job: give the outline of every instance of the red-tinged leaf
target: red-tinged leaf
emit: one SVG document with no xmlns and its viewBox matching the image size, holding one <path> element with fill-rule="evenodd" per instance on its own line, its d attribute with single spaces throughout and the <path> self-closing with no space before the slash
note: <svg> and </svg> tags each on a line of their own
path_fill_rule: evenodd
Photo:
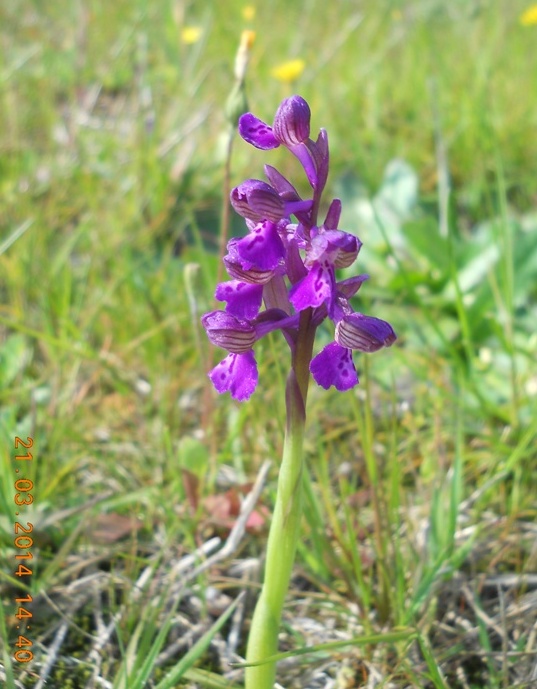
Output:
<svg viewBox="0 0 537 689">
<path fill-rule="evenodd" d="M 351 507 L 356 508 L 363 508 L 371 504 L 372 493 L 370 488 L 365 488 L 357 491 L 348 496 L 348 503 Z"/>
<path fill-rule="evenodd" d="M 240 513 L 242 502 L 240 494 L 247 495 L 251 489 L 251 484 L 244 484 L 246 485 L 229 489 L 226 493 L 209 496 L 205 499 L 204 504 L 205 510 L 208 514 L 210 523 L 216 527 L 228 531 L 234 526 Z M 263 530 L 269 515 L 268 511 L 265 507 L 261 505 L 249 515 L 246 524 L 246 530 L 251 533 L 258 533 Z"/>
<path fill-rule="evenodd" d="M 95 542 L 105 544 L 111 544 L 128 537 L 134 532 L 139 531 L 143 526 L 143 522 L 136 518 L 112 512 L 98 515 L 92 522 L 87 531 L 88 538 Z"/>
<path fill-rule="evenodd" d="M 232 488 L 227 491 L 225 495 L 229 502 L 229 512 L 231 516 L 238 516 L 240 512 L 241 508 L 241 499 L 238 492 L 235 488 Z"/>
<path fill-rule="evenodd" d="M 229 530 L 233 525 L 236 516 L 240 510 L 240 500 L 235 489 L 229 489 L 226 493 L 209 496 L 205 499 L 204 506 L 209 517 L 209 521 L 215 526 Z"/>
</svg>

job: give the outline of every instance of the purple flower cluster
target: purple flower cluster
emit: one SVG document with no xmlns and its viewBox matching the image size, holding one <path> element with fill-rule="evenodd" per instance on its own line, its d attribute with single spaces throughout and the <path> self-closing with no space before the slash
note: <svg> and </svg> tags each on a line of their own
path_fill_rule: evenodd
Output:
<svg viewBox="0 0 537 689">
<path fill-rule="evenodd" d="M 228 392 L 239 401 L 246 401 L 256 389 L 258 374 L 253 348 L 257 340 L 273 330 L 281 329 L 293 353 L 299 334 L 300 314 L 311 309 L 308 327 L 315 328 L 327 317 L 335 323 L 335 338 L 308 364 L 314 380 L 326 390 L 333 385 L 339 390 L 348 390 L 359 382 L 351 355 L 353 350 L 372 352 L 394 343 L 396 336 L 391 326 L 385 321 L 353 311 L 350 302 L 368 276 L 360 275 L 340 281 L 336 280 L 336 269 L 350 266 L 355 261 L 362 244 L 356 236 L 338 229 L 342 203 L 336 198 L 330 204 L 323 223 L 318 225 L 317 218 L 322 194 L 328 175 L 329 155 L 327 133 L 322 128 L 315 142 L 310 137 L 310 109 L 305 100 L 296 95 L 283 101 L 277 110 L 272 128 L 249 112 L 239 119 L 239 133 L 245 141 L 260 149 L 267 150 L 283 145 L 300 161 L 312 190 L 311 199 L 302 199 L 293 185 L 273 167 L 265 165 L 267 181 L 248 179 L 231 191 L 231 205 L 245 220 L 249 234 L 229 241 L 224 263 L 231 280 L 218 285 L 215 296 L 226 304 L 224 311 L 213 311 L 204 315 L 202 321 L 211 342 L 230 353 L 208 375 L 219 393 Z"/>
</svg>

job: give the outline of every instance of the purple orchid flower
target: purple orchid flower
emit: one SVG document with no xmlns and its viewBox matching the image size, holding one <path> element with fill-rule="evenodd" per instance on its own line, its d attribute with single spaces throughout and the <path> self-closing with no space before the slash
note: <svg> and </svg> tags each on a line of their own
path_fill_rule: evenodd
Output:
<svg viewBox="0 0 537 689">
<path fill-rule="evenodd" d="M 291 349 L 293 366 L 299 366 L 297 344 L 307 328 L 312 341 L 317 327 L 328 317 L 335 325 L 334 340 L 312 358 L 310 353 L 307 364 L 316 383 L 326 389 L 332 386 L 339 390 L 348 390 L 359 382 L 351 351 L 374 352 L 393 343 L 397 337 L 388 322 L 353 311 L 349 301 L 369 276 L 361 275 L 337 281 L 337 269 L 350 267 L 357 258 L 362 244 L 356 236 L 338 228 L 342 203 L 336 198 L 330 203 L 324 224 L 317 225 L 317 215 L 328 173 L 329 161 L 328 137 L 322 129 L 316 141 L 310 139 L 310 108 L 304 99 L 295 95 L 280 103 L 272 127 L 249 112 L 239 119 L 239 133 L 246 142 L 262 150 L 284 146 L 300 161 L 312 190 L 310 198 L 301 198 L 293 184 L 272 166 L 264 166 L 268 182 L 252 179 L 245 181 L 231 192 L 230 201 L 237 213 L 244 217 L 248 230 L 246 237 L 230 239 L 224 263 L 231 280 L 217 285 L 215 297 L 226 304 L 225 311 L 214 311 L 204 315 L 202 322 L 212 343 L 227 350 L 229 354 L 208 375 L 219 393 L 229 391 L 234 399 L 245 402 L 252 395 L 258 383 L 257 365 L 253 351 L 254 344 L 267 333 L 278 329 L 282 331 Z"/>
</svg>

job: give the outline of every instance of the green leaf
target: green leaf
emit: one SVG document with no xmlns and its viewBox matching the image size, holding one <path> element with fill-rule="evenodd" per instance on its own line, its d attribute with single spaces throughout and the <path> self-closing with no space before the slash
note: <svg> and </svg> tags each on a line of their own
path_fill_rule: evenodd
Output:
<svg viewBox="0 0 537 689">
<path fill-rule="evenodd" d="M 436 218 L 429 216 L 406 223 L 404 229 L 404 235 L 408 243 L 410 248 L 414 250 L 418 257 L 424 259 L 430 269 L 436 270 L 441 272 L 442 277 L 446 277 L 449 270 L 449 255 L 448 240 L 439 235 Z"/>
<path fill-rule="evenodd" d="M 31 353 L 26 344 L 26 338 L 20 334 L 12 334 L 6 340 L 0 350 L 0 385 L 5 389 L 25 367 L 31 357 Z"/>
<path fill-rule="evenodd" d="M 179 457 L 179 461 L 181 468 L 186 469 L 200 478 L 206 474 L 209 461 L 209 456 L 207 447 L 200 441 L 192 437 L 187 436 L 181 439 L 178 451 Z"/>
<path fill-rule="evenodd" d="M 156 687 L 156 689 L 170 689 L 180 679 L 203 654 L 207 649 L 216 634 L 226 622 L 234 611 L 243 594 L 240 594 L 237 598 L 211 627 L 192 647 L 186 654 Z"/>
</svg>

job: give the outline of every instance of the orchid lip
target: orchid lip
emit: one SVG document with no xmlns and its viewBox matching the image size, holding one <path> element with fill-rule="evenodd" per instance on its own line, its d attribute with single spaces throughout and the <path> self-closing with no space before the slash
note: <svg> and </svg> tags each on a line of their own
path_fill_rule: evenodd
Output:
<svg viewBox="0 0 537 689">
<path fill-rule="evenodd" d="M 256 117 L 251 113 L 246 113 L 239 118 L 238 128 L 240 136 L 248 143 L 262 150 L 270 150 L 281 145 L 274 135 L 272 127 Z"/>
</svg>

